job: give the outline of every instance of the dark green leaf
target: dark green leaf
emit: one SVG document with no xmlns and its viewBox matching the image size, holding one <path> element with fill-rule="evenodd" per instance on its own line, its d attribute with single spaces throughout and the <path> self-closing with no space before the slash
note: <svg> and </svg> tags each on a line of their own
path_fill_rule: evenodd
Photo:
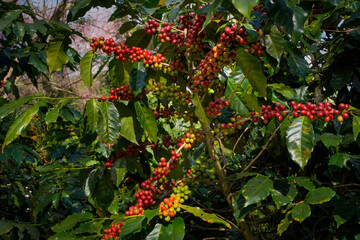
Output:
<svg viewBox="0 0 360 240">
<path fill-rule="evenodd" d="M 199 98 L 198 94 L 197 93 L 193 95 L 192 101 L 195 106 L 195 113 L 198 118 L 199 118 L 200 122 L 206 125 L 207 126 L 209 126 L 209 121 L 206 115 Z"/>
<path fill-rule="evenodd" d="M 184 238 L 185 232 L 185 224 L 183 218 L 179 217 L 177 217 L 171 223 L 166 226 L 159 224 L 159 223 L 155 225 L 155 227 L 146 238 L 146 240 L 181 240 Z"/>
<path fill-rule="evenodd" d="M 146 79 L 147 73 L 145 68 L 142 62 L 135 62 L 130 72 L 130 84 L 131 88 L 135 95 L 136 96 L 145 88 L 146 84 Z"/>
<path fill-rule="evenodd" d="M 278 225 L 277 229 L 277 233 L 281 236 L 287 229 L 292 222 L 292 221 L 289 216 L 290 216 L 290 212 L 288 212 L 285 216 L 285 218 L 281 220 L 279 224 Z"/>
<path fill-rule="evenodd" d="M 67 18 L 68 21 L 74 21 L 81 17 L 85 15 L 88 10 L 90 10 L 91 6 L 91 0 L 77 0 L 75 3 L 71 8 Z"/>
<path fill-rule="evenodd" d="M 98 122 L 100 105 L 99 101 L 94 98 L 91 99 L 86 102 L 86 112 L 89 125 L 90 128 L 92 132 L 95 132 L 97 128 L 97 124 Z"/>
<path fill-rule="evenodd" d="M 99 233 L 103 227 L 104 220 L 99 220 L 101 221 L 93 221 L 89 222 L 81 223 L 79 227 L 74 230 L 77 234 L 82 233 Z"/>
<path fill-rule="evenodd" d="M 263 66 L 261 60 L 254 56 L 253 56 L 242 49 L 241 49 L 237 51 L 237 65 L 240 66 L 240 67 L 242 71 L 250 82 L 253 88 L 260 93 L 260 95 L 266 98 L 267 79 L 266 78 L 263 73 L 262 66 Z"/>
<path fill-rule="evenodd" d="M 288 177 L 289 182 L 292 182 L 302 187 L 303 187 L 309 191 L 311 191 L 315 189 L 315 185 L 314 184 L 310 179 L 311 178 L 305 177 Z"/>
<path fill-rule="evenodd" d="M 133 33 L 131 37 L 127 38 L 125 44 L 130 47 L 135 46 L 143 48 L 146 48 L 149 44 L 151 39 L 151 35 L 147 34 L 145 30 L 143 29 L 139 29 Z"/>
<path fill-rule="evenodd" d="M 93 215 L 90 213 L 78 213 L 80 214 L 75 213 L 69 216 L 61 222 L 53 226 L 52 229 L 55 232 L 62 232 L 73 228 L 77 223 L 82 222 L 87 220 L 92 219 Z"/>
<path fill-rule="evenodd" d="M 80 63 L 81 73 L 80 71 L 81 78 L 82 78 L 85 85 L 89 88 L 93 85 L 94 81 L 92 74 L 92 65 L 93 51 L 91 50 L 85 54 Z"/>
<path fill-rule="evenodd" d="M 245 207 L 255 203 L 257 203 L 266 198 L 271 192 L 273 188 L 273 184 L 272 180 L 267 177 L 262 175 L 259 175 L 249 180 L 244 186 L 242 190 L 242 194 L 246 200 Z"/>
<path fill-rule="evenodd" d="M 137 116 L 141 126 L 148 135 L 152 141 L 157 142 L 157 136 L 158 132 L 157 121 L 155 120 L 155 116 L 153 112 L 150 108 L 143 105 L 139 102 L 135 102 L 135 108 Z"/>
<path fill-rule="evenodd" d="M 33 97 L 24 97 L 26 98 L 17 99 L 19 100 L 12 101 L 0 107 L 0 120 L 7 116 L 9 114 L 13 111 L 20 108 L 26 103 L 33 99 Z"/>
<path fill-rule="evenodd" d="M 243 98 L 244 98 L 249 109 L 253 109 L 252 110 L 257 112 L 261 112 L 261 108 L 259 104 L 258 105 L 257 97 L 253 94 L 248 94 L 244 92 L 241 93 L 241 94 Z M 242 116 L 249 116 L 247 115 L 243 115 L 239 114 Z"/>
<path fill-rule="evenodd" d="M 127 32 L 132 29 L 138 25 L 138 22 L 136 21 L 129 21 L 124 23 L 123 23 L 120 28 L 119 31 L 120 34 L 123 34 Z"/>
<path fill-rule="evenodd" d="M 198 207 L 194 207 L 182 204 L 181 207 L 183 209 L 196 216 L 209 223 L 217 223 L 222 224 L 229 228 L 231 227 L 229 223 L 225 221 L 220 218 L 215 214 L 212 214 L 204 212 L 203 210 Z"/>
<path fill-rule="evenodd" d="M 305 201 L 311 204 L 321 204 L 329 201 L 335 196 L 336 192 L 331 189 L 332 188 L 326 187 L 321 187 L 307 193 L 306 198 L 305 196 Z"/>
<path fill-rule="evenodd" d="M 87 179 L 86 178 L 85 187 L 85 193 L 88 197 L 92 195 L 95 189 L 98 179 L 99 174 L 99 170 L 97 169 L 93 169 L 90 173 Z"/>
<path fill-rule="evenodd" d="M 292 33 L 294 25 L 293 20 L 293 10 L 288 7 L 288 5 L 285 0 L 273 0 L 271 1 L 266 1 L 265 6 L 266 7 L 268 16 L 277 23 L 284 27 L 288 33 Z"/>
<path fill-rule="evenodd" d="M 288 48 L 289 55 L 287 59 L 288 66 L 290 67 L 290 71 L 294 74 L 299 77 L 306 78 L 308 71 L 308 64 L 304 58 L 300 53 L 296 53 L 293 51 L 289 49 Z"/>
<path fill-rule="evenodd" d="M 11 222 L 4 220 L 0 220 L 0 235 L 5 234 L 11 230 L 13 228 L 14 224 Z"/>
<path fill-rule="evenodd" d="M 113 58 L 109 63 L 109 73 L 110 79 L 115 86 L 119 86 L 130 83 L 129 78 L 130 77 L 128 72 L 125 68 L 125 64 L 124 62 L 120 62 L 115 58 Z"/>
<path fill-rule="evenodd" d="M 332 146 L 337 147 L 341 143 L 342 139 L 342 137 L 338 135 L 335 135 L 331 133 L 325 133 L 321 135 L 321 139 L 324 145 L 328 148 Z"/>
<path fill-rule="evenodd" d="M 51 236 L 51 237 L 48 238 L 48 240 L 62 240 L 77 239 L 75 232 L 57 232 L 56 234 Z"/>
<path fill-rule="evenodd" d="M 308 117 L 302 116 L 301 117 L 294 119 L 293 123 L 291 123 L 286 132 L 287 147 L 293 161 L 296 162 L 302 169 L 306 165 L 311 156 L 311 152 L 313 151 L 315 138 L 313 127 L 311 122 Z"/>
<path fill-rule="evenodd" d="M 343 168 L 341 167 L 346 166 L 346 162 L 351 159 L 350 158 L 349 155 L 344 153 L 335 153 L 330 159 L 328 165 L 331 166 L 336 166 L 340 168 Z"/>
<path fill-rule="evenodd" d="M 212 19 L 213 16 L 216 11 L 216 10 L 220 4 L 221 1 L 219 0 L 214 0 L 214 2 L 210 4 L 209 5 L 207 12 L 207 15 L 205 20 L 203 24 L 202 30 L 201 31 L 205 29 L 208 24 L 209 24 Z"/>
<path fill-rule="evenodd" d="M 307 203 L 303 201 L 295 205 L 295 207 L 291 210 L 292 218 L 297 221 L 301 223 L 303 221 L 311 215 L 311 209 L 308 203 Z"/>
<path fill-rule="evenodd" d="M 232 2 L 236 9 L 248 19 L 250 20 L 251 16 L 251 14 L 253 7 L 257 5 L 259 1 L 260 0 L 248 0 L 244 1 L 232 0 Z"/>
<path fill-rule="evenodd" d="M 354 116 L 353 119 L 353 130 L 354 140 L 356 141 L 357 138 L 360 132 L 360 117 L 356 116 Z M 1 118 L 1 113 L 0 115 L 0 120 Z M 1 108 L 0 110 L 1 112 Z"/>
<path fill-rule="evenodd" d="M 268 87 L 271 88 L 285 97 L 290 99 L 294 99 L 294 93 L 293 88 L 290 87 L 285 85 L 284 83 L 276 83 L 272 84 L 268 84 Z"/>
<path fill-rule="evenodd" d="M 115 162 L 112 166 L 111 172 L 112 176 L 112 180 L 116 183 L 115 184 L 117 188 L 123 180 L 125 176 L 127 171 L 126 167 L 126 163 L 125 158 L 121 158 L 121 159 Z"/>
<path fill-rule="evenodd" d="M 304 30 L 304 26 L 308 17 L 309 14 L 304 10 L 300 7 L 292 4 L 292 2 L 288 2 L 290 5 L 293 11 L 293 22 L 294 26 L 293 30 L 292 35 L 293 42 L 297 43 L 299 39 L 302 34 L 303 34 Z"/>
<path fill-rule="evenodd" d="M 69 59 L 64 50 L 64 46 L 65 36 L 63 35 L 57 34 L 59 35 L 51 36 L 50 38 L 46 52 L 47 60 L 47 64 L 49 68 L 50 74 L 54 72 L 59 71 L 61 70 L 63 65 L 67 63 Z"/>
<path fill-rule="evenodd" d="M 240 221 L 240 220 L 244 219 L 249 212 L 251 212 L 251 206 L 244 207 L 246 201 L 244 197 L 242 195 L 240 191 L 237 196 L 235 198 L 232 205 L 233 209 L 233 214 L 238 224 Z"/>
<path fill-rule="evenodd" d="M 10 127 L 7 133 L 4 141 L 4 145 L 8 145 L 9 144 L 18 137 L 27 126 L 30 122 L 35 114 L 37 113 L 40 107 L 44 105 L 44 104 L 45 103 L 41 102 L 32 106 L 26 111 L 21 114 L 14 122 Z"/>
<path fill-rule="evenodd" d="M 19 9 L 15 9 L 10 11 L 6 11 L 6 13 L 1 16 L 0 21 L 0 32 L 4 31 L 3 30 L 11 25 L 13 21 L 19 17 L 23 10 Z"/>
<path fill-rule="evenodd" d="M 336 222 L 338 227 L 348 221 L 355 213 L 354 209 L 356 209 L 354 202 L 350 201 L 345 200 L 347 199 L 341 198 L 340 199 L 339 203 L 336 207 L 334 213 L 334 219 Z"/>
<path fill-rule="evenodd" d="M 236 112 L 238 114 L 242 116 L 247 116 L 249 115 L 249 111 L 248 110 L 241 100 L 240 97 L 241 95 L 235 92 L 231 97 L 229 100 L 229 104 L 230 108 Z M 229 81 L 227 81 L 227 85 L 225 91 L 225 97 L 228 98 L 234 91 L 236 87 L 236 84 L 235 86 Z"/>
<path fill-rule="evenodd" d="M 280 62 L 281 57 L 284 52 L 284 47 L 286 43 L 282 35 L 277 28 L 278 27 L 272 26 L 270 34 L 265 35 L 265 45 L 267 53 L 269 54 L 277 60 L 279 64 Z"/>
<path fill-rule="evenodd" d="M 139 232 L 142 228 L 142 224 L 146 217 L 142 216 L 138 216 L 136 217 L 130 218 L 125 221 L 124 222 L 124 226 L 122 227 L 122 231 L 120 235 L 119 235 L 120 237 L 130 235 L 128 234 L 133 234 Z"/>
<path fill-rule="evenodd" d="M 274 185 L 274 189 L 272 189 L 271 195 L 273 200 L 278 207 L 284 206 L 292 202 L 296 196 L 298 192 L 295 186 L 292 185 L 294 184 L 290 184 L 286 181 L 283 181 L 275 180 Z"/>
<path fill-rule="evenodd" d="M 107 142 L 113 142 L 119 137 L 120 133 L 120 118 L 119 113 L 117 109 L 113 103 L 107 102 L 102 102 L 100 105 L 100 110 L 101 116 L 98 120 L 98 128 L 97 130 L 100 134 L 103 140 Z"/>
<path fill-rule="evenodd" d="M 31 53 L 29 59 L 29 60 L 33 66 L 41 72 L 43 72 L 43 73 L 48 69 L 45 63 L 43 63 L 40 57 L 36 54 Z"/>
<path fill-rule="evenodd" d="M 353 73 L 352 68 L 349 66 L 342 66 L 341 68 L 337 69 L 334 71 L 332 76 L 333 78 L 330 82 L 331 86 L 337 91 L 348 84 L 351 80 Z"/>
</svg>

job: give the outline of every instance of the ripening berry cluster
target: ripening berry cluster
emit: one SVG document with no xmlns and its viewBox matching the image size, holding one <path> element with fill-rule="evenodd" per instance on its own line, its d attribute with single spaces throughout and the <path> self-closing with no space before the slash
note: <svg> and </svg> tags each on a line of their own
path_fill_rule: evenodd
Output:
<svg viewBox="0 0 360 240">
<path fill-rule="evenodd" d="M 125 101 L 129 101 L 134 99 L 134 95 L 129 85 L 127 84 L 125 84 L 119 88 L 119 87 L 110 90 L 109 96 L 107 99 L 105 96 L 101 97 L 101 101 L 106 101 L 106 100 L 110 101 L 114 101 L 119 99 Z"/>
<path fill-rule="evenodd" d="M 257 43 L 253 43 L 251 44 L 249 49 L 245 49 L 245 51 L 251 54 L 263 55 L 266 52 L 263 50 L 263 46 L 261 46 L 260 42 L 255 42 Z"/>
<path fill-rule="evenodd" d="M 262 118 L 264 123 L 267 124 L 269 120 L 270 119 L 274 117 L 278 121 L 282 121 L 283 118 L 282 117 L 286 115 L 285 110 L 286 112 L 286 106 L 279 103 L 275 103 L 275 105 L 273 109 L 272 106 L 268 105 L 269 106 L 262 105 L 261 110 L 261 114 L 260 114 Z M 255 112 L 252 112 L 248 114 L 250 115 L 250 116 L 254 122 L 257 122 L 258 118 Z"/>
<path fill-rule="evenodd" d="M 220 110 L 227 106 L 229 106 L 229 102 L 226 100 L 224 100 L 219 98 L 214 101 L 210 101 L 208 105 L 205 109 L 206 114 L 209 116 L 216 117 L 221 115 L 221 111 Z"/>
<path fill-rule="evenodd" d="M 153 110 L 153 111 L 155 115 L 155 119 L 163 118 L 167 118 L 171 116 L 175 115 L 176 112 L 175 111 L 173 107 L 166 108 L 164 107 L 165 108 L 160 108 L 156 110 Z"/>
<path fill-rule="evenodd" d="M 328 122 L 334 119 L 334 116 L 338 115 L 337 120 L 340 122 L 349 117 L 349 114 L 345 111 L 349 109 L 349 105 L 341 103 L 338 105 L 338 109 L 331 107 L 331 105 L 329 102 L 321 103 L 321 102 L 316 105 L 313 104 L 309 102 L 305 104 L 297 103 L 294 101 L 292 101 L 291 104 L 293 112 L 294 117 L 305 116 L 306 116 L 311 120 L 321 118 L 323 118 L 325 122 Z"/>
<path fill-rule="evenodd" d="M 181 91 L 180 86 L 173 83 L 172 84 L 167 86 L 162 83 L 163 82 L 159 82 L 154 84 L 154 88 L 152 90 L 153 95 L 158 98 L 165 98 L 169 101 L 173 101 L 174 104 L 186 106 L 190 104 L 191 103 L 190 96 L 190 92 L 188 91 L 185 92 Z"/>
<path fill-rule="evenodd" d="M 147 33 L 147 34 L 151 35 L 156 33 L 157 31 L 158 26 L 159 28 L 159 23 L 155 20 L 154 19 L 150 19 L 145 25 L 144 29 Z"/>
<path fill-rule="evenodd" d="M 168 72 L 171 74 L 169 75 L 176 76 L 177 74 L 177 73 L 183 70 L 185 66 L 184 63 L 182 63 L 180 59 L 175 60 L 177 61 L 173 61 L 171 62 L 169 67 L 168 68 Z"/>
<path fill-rule="evenodd" d="M 186 138 L 184 138 L 180 136 L 177 139 L 177 146 L 180 147 L 184 144 L 184 149 L 188 149 L 191 148 L 197 143 L 202 141 L 204 132 L 202 131 L 204 130 L 191 129 L 190 131 L 186 132 L 185 137 Z"/>
<path fill-rule="evenodd" d="M 100 239 L 100 240 L 115 239 L 115 240 L 119 239 L 119 234 L 121 233 L 121 229 L 123 226 L 123 222 L 120 222 L 116 224 L 112 222 L 109 229 L 104 229 L 104 234 Z"/>
<path fill-rule="evenodd" d="M 94 52 L 99 48 L 105 53 L 110 56 L 114 52 L 115 57 L 119 62 L 123 62 L 127 60 L 131 62 L 142 61 L 146 68 L 147 67 L 158 68 L 162 68 L 162 63 L 167 59 L 159 53 L 154 54 L 153 56 L 152 52 L 146 49 L 142 49 L 134 46 L 130 48 L 123 43 L 117 45 L 112 38 L 104 40 L 103 36 L 98 39 L 97 37 L 92 38 L 92 42 L 93 41 L 90 45 Z"/>
</svg>

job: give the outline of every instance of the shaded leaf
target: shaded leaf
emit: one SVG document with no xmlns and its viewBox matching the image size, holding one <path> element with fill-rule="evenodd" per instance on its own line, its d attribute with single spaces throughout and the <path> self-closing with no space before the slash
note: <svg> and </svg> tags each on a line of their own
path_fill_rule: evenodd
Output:
<svg viewBox="0 0 360 240">
<path fill-rule="evenodd" d="M 24 97 L 26 98 L 17 99 L 19 100 L 12 101 L 0 107 L 0 120 L 5 117 L 13 111 L 19 108 L 20 108 L 26 103 L 33 99 L 33 97 Z"/>
<path fill-rule="evenodd" d="M 138 47 L 145 48 L 149 45 L 151 39 L 151 35 L 147 34 L 145 30 L 144 29 L 140 29 L 136 31 L 126 40 L 125 44 L 130 47 L 134 46 Z"/>
<path fill-rule="evenodd" d="M 147 73 L 145 68 L 142 62 L 135 62 L 130 72 L 130 77 L 129 75 L 130 81 L 130 86 L 135 96 L 142 92 L 146 85 L 146 79 Z"/>
<path fill-rule="evenodd" d="M 33 66 L 41 72 L 43 72 L 43 73 L 48 69 L 45 63 L 43 63 L 40 57 L 36 54 L 30 53 L 29 61 L 30 61 Z"/>
<path fill-rule="evenodd" d="M 342 139 L 342 137 L 337 135 L 335 135 L 331 133 L 325 133 L 321 135 L 321 139 L 324 145 L 328 148 L 332 146 L 337 147 L 341 143 Z"/>
<path fill-rule="evenodd" d="M 63 35 L 57 34 L 59 35 L 51 36 L 49 41 L 48 43 L 48 47 L 46 51 L 47 60 L 47 64 L 51 75 L 54 72 L 59 71 L 61 70 L 63 65 L 67 63 L 69 59 L 64 50 L 64 44 L 65 36 Z"/>
<path fill-rule="evenodd" d="M 299 77 L 306 78 L 308 71 L 308 64 L 304 58 L 300 53 L 296 53 L 293 51 L 289 49 L 288 48 L 289 55 L 287 59 L 288 66 L 290 67 L 290 71 L 294 74 Z"/>
<path fill-rule="evenodd" d="M 95 189 L 98 179 L 99 174 L 99 170 L 97 169 L 93 169 L 90 173 L 86 180 L 85 185 L 85 190 L 84 188 L 85 194 L 88 197 L 92 195 Z"/>
<path fill-rule="evenodd" d="M 331 166 L 336 166 L 340 168 L 343 168 L 341 167 L 346 166 L 346 162 L 351 159 L 350 158 L 348 155 L 349 154 L 341 153 L 335 153 L 330 159 L 328 165 Z"/>
<path fill-rule="evenodd" d="M 11 222 L 4 220 L 0 220 L 0 235 L 5 234 L 11 230 L 13 228 L 14 224 Z"/>
<path fill-rule="evenodd" d="M 304 200 L 311 204 L 322 204 L 322 203 L 330 201 L 335 195 L 336 193 L 335 191 L 328 187 L 321 187 L 314 190 L 308 192 Z"/>
<path fill-rule="evenodd" d="M 244 186 L 242 190 L 242 194 L 246 200 L 245 207 L 258 202 L 265 199 L 271 192 L 273 188 L 273 184 L 272 180 L 267 177 L 262 175 L 259 175 L 249 180 Z"/>
<path fill-rule="evenodd" d="M 0 21 L 0 32 L 4 31 L 3 30 L 11 25 L 13 21 L 19 17 L 23 10 L 19 9 L 15 9 L 10 11 L 6 11 L 6 13 L 1 16 Z"/>
<path fill-rule="evenodd" d="M 80 72 L 81 78 L 82 78 L 85 85 L 86 86 L 89 88 L 93 85 L 94 81 L 92 74 L 92 65 L 93 51 L 91 50 L 85 54 L 80 63 L 80 67 L 81 71 Z"/>
<path fill-rule="evenodd" d="M 308 203 L 307 203 L 303 201 L 295 205 L 295 207 L 291 210 L 292 218 L 297 221 L 301 223 L 303 221 L 311 215 L 311 209 Z"/>
<path fill-rule="evenodd" d="M 296 162 L 302 169 L 306 165 L 311 156 L 311 152 L 313 151 L 315 138 L 313 127 L 311 122 L 306 116 L 301 116 L 301 117 L 294 119 L 293 123 L 291 123 L 286 132 L 287 147 L 293 161 Z"/>
<path fill-rule="evenodd" d="M 136 21 L 128 21 L 124 23 L 123 23 L 120 28 L 119 31 L 120 34 L 123 34 L 127 32 L 132 29 L 138 25 L 138 22 Z"/>
<path fill-rule="evenodd" d="M 288 5 L 285 0 L 274 0 L 270 1 L 266 1 L 265 4 L 268 16 L 272 19 L 277 23 L 284 27 L 288 33 L 292 33 L 294 25 L 293 20 L 293 11 L 292 9 L 288 7 Z"/>
<path fill-rule="evenodd" d="M 360 132 L 360 117 L 357 116 L 353 116 L 353 130 L 354 140 L 356 141 L 357 138 Z M 0 115 L 0 120 L 1 118 L 1 113 Z"/>
<path fill-rule="evenodd" d="M 143 221 L 147 218 L 143 216 L 138 216 L 136 217 L 130 218 L 125 220 L 124 222 L 124 226 L 122 227 L 122 231 L 120 235 L 119 235 L 120 237 L 130 235 L 128 234 L 133 234 L 140 231 L 142 228 Z"/>
<path fill-rule="evenodd" d="M 60 232 L 68 230 L 73 228 L 77 223 L 85 221 L 93 218 L 93 215 L 90 213 L 78 213 L 80 214 L 75 213 L 65 218 L 62 222 L 55 224 L 52 228 L 52 230 L 55 232 Z"/>
<path fill-rule="evenodd" d="M 315 189 L 315 185 L 314 184 L 311 180 L 310 178 L 306 177 L 288 177 L 289 182 L 292 182 L 302 187 L 303 187 L 309 191 L 311 191 Z"/>
<path fill-rule="evenodd" d="M 229 228 L 231 227 L 229 223 L 225 221 L 220 218 L 215 214 L 212 214 L 204 212 L 203 210 L 198 207 L 194 207 L 182 204 L 181 207 L 183 209 L 196 216 L 209 223 L 217 223 L 222 224 Z"/>
<path fill-rule="evenodd" d="M 282 35 L 279 31 L 275 26 L 272 26 L 270 34 L 265 35 L 265 45 L 267 53 L 269 54 L 277 60 L 279 64 L 282 55 L 284 51 L 285 47 L 284 47 L 286 43 Z"/>
<path fill-rule="evenodd" d="M 150 139 L 156 143 L 157 141 L 157 136 L 158 132 L 157 121 L 155 120 L 155 116 L 153 112 L 149 107 L 143 106 L 140 102 L 136 102 L 135 104 L 135 108 L 137 116 L 141 126 L 144 130 L 149 135 Z"/>
<path fill-rule="evenodd" d="M 281 236 L 287 229 L 292 222 L 292 220 L 290 218 L 290 212 L 288 212 L 285 216 L 285 218 L 281 220 L 277 227 L 277 233 Z"/>
</svg>

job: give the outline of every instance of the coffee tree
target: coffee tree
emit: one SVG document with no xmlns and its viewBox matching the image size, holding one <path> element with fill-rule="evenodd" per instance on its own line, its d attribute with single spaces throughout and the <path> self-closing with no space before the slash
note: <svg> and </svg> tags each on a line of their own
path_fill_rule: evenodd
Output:
<svg viewBox="0 0 360 240">
<path fill-rule="evenodd" d="M 67 22 L 79 21 L 91 8 L 104 7 L 115 10 L 108 21 L 119 20 L 123 22 L 119 32 L 128 36 L 124 42 L 91 35 L 88 52 L 81 58 L 70 45 L 73 36 L 85 37 L 65 23 L 52 21 L 34 13 L 28 6 L 1 2 L 1 60 L 2 98 L 0 103 L 1 143 L 1 211 L 0 238 L 8 239 L 197 239 L 359 239 L 360 233 L 358 227 L 360 216 L 359 207 L 360 83 L 359 60 L 360 50 L 359 1 L 291 1 L 277 0 L 226 1 L 157 0 L 123 1 L 84 1 L 75 2 L 67 16 Z M 61 74 L 65 66 L 76 70 L 78 65 L 83 84 L 90 89 L 104 70 L 111 86 L 103 91 L 105 96 L 88 99 L 82 109 L 74 109 L 72 104 L 78 100 L 78 96 L 53 98 L 39 94 L 21 97 L 19 91 L 21 78 L 26 73 L 35 86 L 40 76 L 51 77 L 53 73 Z M 103 63 L 99 69 L 92 68 L 94 60 Z"/>
</svg>

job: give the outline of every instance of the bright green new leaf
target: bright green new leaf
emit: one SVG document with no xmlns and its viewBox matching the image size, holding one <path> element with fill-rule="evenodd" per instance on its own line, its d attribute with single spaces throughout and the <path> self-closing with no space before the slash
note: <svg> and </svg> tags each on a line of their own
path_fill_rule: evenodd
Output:
<svg viewBox="0 0 360 240">
<path fill-rule="evenodd" d="M 51 75 L 54 72 L 59 71 L 61 70 L 63 65 L 67 63 L 69 59 L 65 52 L 64 48 L 64 44 L 65 36 L 60 34 L 56 35 L 51 36 L 49 41 L 47 51 L 46 49 L 47 63 Z"/>
<path fill-rule="evenodd" d="M 257 203 L 266 198 L 271 192 L 273 188 L 273 181 L 267 177 L 262 175 L 259 175 L 249 180 L 244 186 L 242 190 L 242 194 L 246 200 L 245 207 L 255 203 Z"/>
<path fill-rule="evenodd" d="M 194 94 L 192 101 L 195 106 L 195 113 L 199 119 L 201 123 L 206 124 L 204 125 L 209 126 L 209 121 L 206 115 L 199 98 L 198 94 Z"/>
<path fill-rule="evenodd" d="M 305 201 L 311 204 L 322 204 L 322 203 L 330 201 L 335 195 L 336 193 L 335 191 L 328 187 L 321 187 L 307 193 L 306 198 L 305 196 Z"/>
<path fill-rule="evenodd" d="M 89 88 L 93 85 L 94 81 L 92 74 L 92 67 L 93 51 L 91 50 L 85 54 L 80 63 L 80 67 L 81 71 L 80 72 L 81 78 L 82 78 L 85 85 Z"/>
<path fill-rule="evenodd" d="M 291 123 L 286 132 L 287 147 L 293 161 L 296 162 L 302 169 L 306 165 L 311 156 L 311 152 L 313 151 L 315 138 L 313 127 L 311 121 L 306 116 L 301 116 L 301 117 L 294 119 L 293 123 Z"/>
</svg>

